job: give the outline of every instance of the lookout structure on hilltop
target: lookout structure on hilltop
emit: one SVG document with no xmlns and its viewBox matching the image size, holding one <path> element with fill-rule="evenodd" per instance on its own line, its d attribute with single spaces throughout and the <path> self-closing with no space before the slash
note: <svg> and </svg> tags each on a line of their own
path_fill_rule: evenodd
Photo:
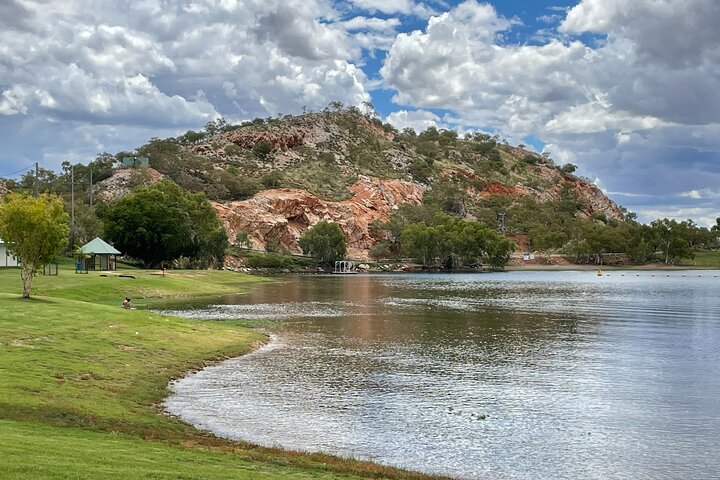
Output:
<svg viewBox="0 0 720 480">
<path fill-rule="evenodd" d="M 122 168 L 149 168 L 149 160 L 147 157 L 133 156 L 127 156 L 122 158 Z"/>
</svg>

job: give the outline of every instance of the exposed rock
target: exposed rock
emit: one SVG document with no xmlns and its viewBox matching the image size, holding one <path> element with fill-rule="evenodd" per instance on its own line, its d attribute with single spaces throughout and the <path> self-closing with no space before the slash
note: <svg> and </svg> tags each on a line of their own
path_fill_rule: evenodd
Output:
<svg viewBox="0 0 720 480">
<path fill-rule="evenodd" d="M 402 150 L 398 148 L 394 148 L 385 151 L 384 154 L 387 159 L 392 166 L 394 170 L 399 171 L 407 171 L 411 164 L 413 159 L 411 155 Z"/>
<path fill-rule="evenodd" d="M 5 195 L 9 193 L 11 193 L 11 191 L 9 190 L 4 182 L 0 181 L 0 196 Z"/>
<path fill-rule="evenodd" d="M 114 172 L 112 176 L 96 184 L 93 188 L 96 198 L 110 202 L 118 199 L 126 195 L 136 188 L 150 185 L 156 183 L 166 177 L 156 170 L 151 168 L 130 168 L 128 169 L 119 169 Z"/>
<path fill-rule="evenodd" d="M 369 259 L 368 250 L 373 244 L 368 227 L 373 220 L 386 221 L 399 204 L 406 203 L 420 204 L 426 187 L 422 184 L 394 179 L 383 180 L 363 176 L 349 188 L 355 194 L 351 199 L 337 202 L 323 200 L 303 190 L 293 189 L 264 190 L 250 199 L 223 204 L 214 203 L 215 208 L 226 227 L 230 239 L 234 239 L 240 229 L 248 232 L 253 248 L 265 250 L 269 245 L 296 253 L 301 253 L 298 241 L 304 230 L 322 220 L 337 222 L 346 236 L 349 258 Z"/>
<path fill-rule="evenodd" d="M 549 164 L 537 165 L 539 175 L 542 181 L 553 187 L 547 188 L 533 188 L 523 185 L 510 186 L 494 182 L 487 182 L 482 190 L 478 191 L 473 188 L 467 190 L 471 197 L 485 197 L 495 195 L 501 195 L 518 197 L 527 195 L 531 195 L 541 202 L 555 201 L 560 199 L 563 187 L 568 186 L 577 193 L 584 206 L 578 214 L 583 218 L 591 218 L 598 213 L 604 214 L 607 219 L 622 221 L 624 217 L 618 205 L 603 194 L 601 190 L 594 185 L 578 177 L 564 175 L 556 168 Z M 485 182 L 482 178 L 470 171 L 459 169 L 447 169 L 440 173 L 446 177 L 456 177 L 461 175 L 471 180 Z M 515 155 L 520 155 L 524 150 L 515 148 Z"/>
<path fill-rule="evenodd" d="M 584 206 L 580 214 L 586 218 L 592 218 L 595 214 L 600 213 L 604 214 L 608 220 L 613 220 L 622 221 L 624 217 L 622 212 L 617 204 L 604 195 L 602 191 L 596 186 L 581 179 L 576 177 L 565 177 L 565 183 L 572 186 L 584 203 Z"/>
<path fill-rule="evenodd" d="M 286 130 L 280 130 L 256 131 L 241 129 L 228 133 L 225 137 L 226 140 L 245 149 L 252 149 L 255 145 L 264 140 L 269 142 L 274 150 L 291 148 L 305 144 L 306 137 L 310 141 L 310 136 L 307 130 L 300 128 L 293 128 Z"/>
<path fill-rule="evenodd" d="M 523 196 L 528 194 L 528 191 L 524 189 L 516 187 L 512 187 L 493 182 L 489 182 L 485 188 L 480 193 L 479 191 L 480 196 L 500 195 L 519 196 Z"/>
</svg>

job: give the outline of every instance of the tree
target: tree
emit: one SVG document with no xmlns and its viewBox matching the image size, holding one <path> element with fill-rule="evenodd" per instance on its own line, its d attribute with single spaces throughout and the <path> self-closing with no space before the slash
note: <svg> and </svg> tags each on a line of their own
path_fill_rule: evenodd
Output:
<svg viewBox="0 0 720 480">
<path fill-rule="evenodd" d="M 105 224 L 105 233 L 109 240 L 113 241 L 116 247 L 131 256 L 142 261 L 146 266 L 155 267 L 164 262 L 184 257 L 190 258 L 195 266 L 203 268 L 212 264 L 221 265 L 228 242 L 226 234 L 212 207 L 202 193 L 185 193 L 175 183 L 163 181 L 149 187 L 143 188 L 121 199 L 102 214 Z"/>
<path fill-rule="evenodd" d="M 23 286 L 23 298 L 30 298 L 30 293 L 33 274 L 39 269 L 50 262 L 65 248 L 69 233 L 68 216 L 64 210 L 62 201 L 58 196 L 43 195 L 36 197 L 18 194 L 11 194 L 6 196 L 0 207 L 0 236 L 5 242 L 9 251 L 19 259 L 22 265 L 21 272 L 21 278 Z"/>
<path fill-rule="evenodd" d="M 513 246 L 511 242 L 481 222 L 465 220 L 457 217 L 441 213 L 434 217 L 431 224 L 417 222 L 406 225 L 402 233 L 403 250 L 413 257 L 425 267 L 434 266 L 449 268 L 471 264 L 480 258 L 496 268 L 502 268 L 506 264 Z"/>
<path fill-rule="evenodd" d="M 571 163 L 567 163 L 560 167 L 560 169 L 561 173 L 565 175 L 569 175 L 573 174 L 576 170 L 577 166 Z"/>
<path fill-rule="evenodd" d="M 716 224 L 712 226 L 710 230 L 712 237 L 713 248 L 717 249 L 720 244 L 720 218 L 716 218 Z"/>
<path fill-rule="evenodd" d="M 252 243 L 249 234 L 246 230 L 241 229 L 237 232 L 235 245 L 239 248 L 245 249 L 249 249 L 252 247 Z"/>
<path fill-rule="evenodd" d="M 325 221 L 321 221 L 306 231 L 300 238 L 299 243 L 304 253 L 313 256 L 319 263 L 326 264 L 344 258 L 346 251 L 346 244 L 343 232 L 339 226 L 335 223 Z"/>
<path fill-rule="evenodd" d="M 267 140 L 263 139 L 257 143 L 253 146 L 252 150 L 254 154 L 258 159 L 265 160 L 273 150 L 273 144 Z"/>
<path fill-rule="evenodd" d="M 661 220 L 657 219 L 650 224 L 653 231 L 657 248 L 662 252 L 665 264 L 673 264 L 677 259 L 688 258 L 694 258 L 693 252 L 687 237 L 688 233 L 688 228 L 685 222 L 679 223 L 675 220 L 666 218 Z"/>
</svg>

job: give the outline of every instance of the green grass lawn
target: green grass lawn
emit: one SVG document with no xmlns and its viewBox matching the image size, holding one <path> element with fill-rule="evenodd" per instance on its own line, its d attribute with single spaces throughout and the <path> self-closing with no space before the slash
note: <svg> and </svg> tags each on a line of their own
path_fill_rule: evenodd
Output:
<svg viewBox="0 0 720 480">
<path fill-rule="evenodd" d="M 691 260 L 685 260 L 684 263 L 697 266 L 705 267 L 720 268 L 720 252 L 712 251 L 699 250 L 694 252 L 695 254 L 695 258 Z"/>
<path fill-rule="evenodd" d="M 2 478 L 190 478 L 350 478 L 367 477 L 420 478 L 416 474 L 328 456 L 293 453 L 219 439 L 162 413 L 160 406 L 169 381 L 212 360 L 242 354 L 266 338 L 260 331 L 244 327 L 238 322 L 204 322 L 163 316 L 144 309 L 125 310 L 119 306 L 124 296 L 130 296 L 136 304 L 148 304 L 162 299 L 248 291 L 261 278 L 221 271 L 168 271 L 166 277 L 142 270 L 127 270 L 135 279 L 94 273 L 83 275 L 62 267 L 58 276 L 36 276 L 30 301 L 22 298 L 18 269 L 0 269 L 0 439 L 0 470 Z"/>
</svg>

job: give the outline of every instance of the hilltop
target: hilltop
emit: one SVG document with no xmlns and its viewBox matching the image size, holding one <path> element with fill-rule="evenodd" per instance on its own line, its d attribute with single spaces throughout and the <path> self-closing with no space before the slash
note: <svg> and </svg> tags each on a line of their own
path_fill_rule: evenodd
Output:
<svg viewBox="0 0 720 480">
<path fill-rule="evenodd" d="M 508 234 L 525 235 L 544 217 L 562 213 L 575 218 L 619 222 L 624 218 L 620 208 L 591 183 L 572 174 L 574 165 L 557 166 L 549 156 L 535 153 L 522 146 L 511 146 L 496 136 L 474 134 L 459 138 L 455 132 L 431 128 L 419 133 L 407 129 L 400 131 L 357 109 L 334 106 L 322 112 L 255 120 L 238 125 L 230 125 L 221 120 L 209 123 L 203 132 L 190 131 L 176 138 L 153 139 L 132 154 L 147 157 L 152 168 L 120 171 L 96 187 L 107 198 L 126 193 L 128 189 L 168 177 L 187 190 L 205 192 L 226 225 L 231 243 L 239 232 L 247 233 L 253 248 L 299 252 L 298 238 L 307 227 L 323 219 L 337 221 L 346 233 L 350 256 L 368 259 L 368 251 L 377 240 L 371 231 L 373 222 L 386 222 L 401 204 L 434 204 L 448 213 L 485 222 L 495 227 L 497 213 L 505 213 Z"/>
</svg>

